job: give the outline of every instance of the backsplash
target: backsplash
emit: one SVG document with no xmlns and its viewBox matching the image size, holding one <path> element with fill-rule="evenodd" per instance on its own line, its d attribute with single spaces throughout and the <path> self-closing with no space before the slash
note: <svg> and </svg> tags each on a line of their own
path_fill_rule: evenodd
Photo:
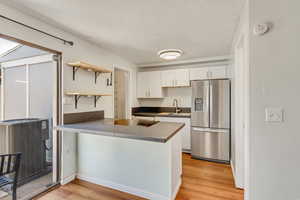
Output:
<svg viewBox="0 0 300 200">
<path fill-rule="evenodd" d="M 173 105 L 173 100 L 176 99 L 178 100 L 178 106 L 181 107 L 191 107 L 191 101 L 192 89 L 190 88 L 163 88 L 164 92 L 165 98 L 161 99 L 140 99 L 138 100 L 139 104 L 139 106 L 144 107 L 172 107 Z"/>
</svg>

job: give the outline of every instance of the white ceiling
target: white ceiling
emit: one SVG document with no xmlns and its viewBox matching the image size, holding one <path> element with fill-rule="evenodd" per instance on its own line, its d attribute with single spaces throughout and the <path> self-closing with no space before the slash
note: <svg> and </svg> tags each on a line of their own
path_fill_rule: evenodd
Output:
<svg viewBox="0 0 300 200">
<path fill-rule="evenodd" d="M 87 1 L 79 0 L 1 0 L 6 4 L 46 21 L 63 29 L 85 38 L 123 57 L 136 64 L 142 64 L 159 62 L 163 62 L 157 55 L 157 51 L 168 48 L 178 48 L 184 50 L 184 55 L 180 58 L 181 60 L 228 55 L 230 52 L 230 48 L 233 35 L 239 16 L 243 0 L 89 0 Z"/>
</svg>

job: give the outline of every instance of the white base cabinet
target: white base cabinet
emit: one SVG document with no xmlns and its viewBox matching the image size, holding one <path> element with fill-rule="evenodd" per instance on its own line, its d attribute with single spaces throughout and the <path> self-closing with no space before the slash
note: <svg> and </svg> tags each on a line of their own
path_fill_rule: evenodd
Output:
<svg viewBox="0 0 300 200">
<path fill-rule="evenodd" d="M 167 117 L 156 117 L 155 120 L 165 122 L 172 122 L 185 123 L 185 126 L 181 129 L 179 134 L 181 134 L 182 142 L 182 150 L 185 152 L 190 152 L 191 148 L 191 135 L 190 122 L 190 118 L 185 118 Z"/>
</svg>

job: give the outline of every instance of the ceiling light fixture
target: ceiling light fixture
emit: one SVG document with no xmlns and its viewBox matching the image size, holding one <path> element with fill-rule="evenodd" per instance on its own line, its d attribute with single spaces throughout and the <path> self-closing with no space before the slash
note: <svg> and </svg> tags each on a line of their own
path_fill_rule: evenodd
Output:
<svg viewBox="0 0 300 200">
<path fill-rule="evenodd" d="M 164 49 L 166 50 L 162 50 L 158 52 L 159 57 L 166 60 L 172 60 L 176 59 L 182 55 L 183 53 L 183 51 L 178 49 Z"/>
</svg>

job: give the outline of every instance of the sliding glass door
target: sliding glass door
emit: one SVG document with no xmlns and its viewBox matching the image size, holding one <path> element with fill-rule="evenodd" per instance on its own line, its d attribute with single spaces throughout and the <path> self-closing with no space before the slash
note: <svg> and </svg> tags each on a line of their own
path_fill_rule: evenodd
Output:
<svg viewBox="0 0 300 200">
<path fill-rule="evenodd" d="M 1 62 L 1 118 L 0 127 L 7 127 L 8 132 L 0 132 L 0 138 L 8 140 L 2 144 L 5 146 L 0 154 L 6 154 L 20 152 L 22 153 L 19 181 L 18 194 L 18 199 L 27 199 L 45 190 L 58 182 L 58 133 L 52 128 L 58 124 L 59 115 L 61 111 L 60 100 L 60 84 L 59 80 L 61 67 L 56 55 L 46 54 L 23 58 L 16 58 L 12 60 Z M 3 191 L 9 193 L 10 188 L 4 188 Z"/>
</svg>

